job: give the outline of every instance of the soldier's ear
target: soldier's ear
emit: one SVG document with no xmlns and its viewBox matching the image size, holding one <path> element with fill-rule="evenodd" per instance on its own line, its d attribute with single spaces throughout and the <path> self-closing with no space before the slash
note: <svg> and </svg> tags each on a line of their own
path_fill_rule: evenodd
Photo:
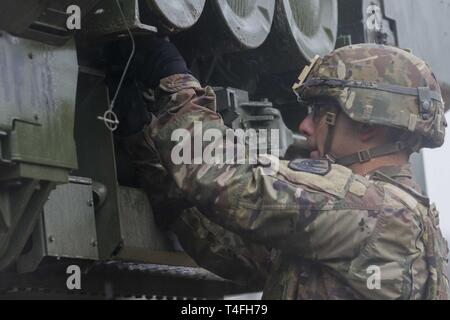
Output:
<svg viewBox="0 0 450 320">
<path fill-rule="evenodd" d="M 382 127 L 374 125 L 364 124 L 359 123 L 358 125 L 357 123 L 357 130 L 359 137 L 360 141 L 366 143 L 375 139 L 386 136 L 385 135 L 385 131 Z"/>
</svg>

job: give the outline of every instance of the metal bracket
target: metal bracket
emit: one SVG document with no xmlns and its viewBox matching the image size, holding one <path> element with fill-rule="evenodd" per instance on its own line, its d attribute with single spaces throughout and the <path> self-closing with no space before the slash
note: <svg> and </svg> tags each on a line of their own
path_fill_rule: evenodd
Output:
<svg viewBox="0 0 450 320">
<path fill-rule="evenodd" d="M 430 114 L 432 106 L 432 101 L 430 91 L 431 90 L 427 87 L 419 87 L 418 89 L 417 87 L 419 99 L 419 103 L 420 115 L 421 113 L 423 119 L 427 121 L 430 117 Z"/>
<path fill-rule="evenodd" d="M 335 113 L 331 112 L 327 112 L 326 117 L 326 124 L 327 124 L 331 126 L 335 126 L 336 122 L 336 117 L 337 117 Z"/>
<path fill-rule="evenodd" d="M 3 139 L 9 135 L 7 131 L 0 131 L 0 163 L 6 164 L 9 165 L 14 164 L 14 161 L 11 160 L 4 157 L 3 152 Z M 12 120 L 12 124 L 11 128 L 12 132 L 16 127 L 16 123 L 19 122 L 35 126 L 42 126 L 42 124 L 38 122 L 29 120 L 22 119 L 15 117 L 10 120 Z M 37 115 L 34 117 L 38 119 L 38 116 Z"/>
<path fill-rule="evenodd" d="M 357 152 L 358 158 L 360 163 L 364 163 L 370 161 L 372 157 L 371 158 L 370 150 L 368 149 L 366 150 L 364 150 Z"/>
<path fill-rule="evenodd" d="M 85 26 L 81 32 L 85 35 L 98 41 L 98 38 L 106 37 L 105 40 L 112 36 L 118 36 L 120 37 L 128 35 L 128 28 L 134 33 L 155 33 L 159 30 L 154 26 L 146 24 L 141 21 L 139 4 L 139 0 L 119 0 L 120 9 L 117 6 L 116 1 L 112 0 L 103 0 L 95 7 L 92 13 L 87 18 L 88 20 Z M 120 12 L 121 9 L 125 16 L 125 21 L 124 21 Z"/>
<path fill-rule="evenodd" d="M 5 158 L 3 154 L 3 138 L 7 137 L 8 135 L 9 134 L 5 131 L 0 131 L 0 163 L 7 164 L 9 165 L 13 163 L 11 160 Z"/>
</svg>

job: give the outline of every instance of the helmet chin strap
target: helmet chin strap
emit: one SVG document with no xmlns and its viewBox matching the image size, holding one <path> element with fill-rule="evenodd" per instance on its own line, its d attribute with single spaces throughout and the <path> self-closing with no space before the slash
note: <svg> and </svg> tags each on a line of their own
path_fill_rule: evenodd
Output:
<svg viewBox="0 0 450 320">
<path fill-rule="evenodd" d="M 353 154 L 337 158 L 335 158 L 335 163 L 341 165 L 345 166 L 349 166 L 356 163 L 365 163 L 370 161 L 371 159 L 387 155 L 396 153 L 410 148 L 410 144 L 407 142 L 398 141 L 396 142 L 379 146 L 359 151 Z"/>
<path fill-rule="evenodd" d="M 417 141 L 414 137 L 409 139 L 406 141 L 400 141 L 362 150 L 346 156 L 338 157 L 331 153 L 331 148 L 336 125 L 336 121 L 340 111 L 335 112 L 327 112 L 326 117 L 326 124 L 329 125 L 324 147 L 324 157 L 333 163 L 345 166 L 349 166 L 356 163 L 365 163 L 370 161 L 371 159 L 399 152 L 408 149 L 412 149 L 412 151 L 417 151 L 418 147 L 421 143 L 421 141 Z"/>
<path fill-rule="evenodd" d="M 324 157 L 329 160 L 333 163 L 336 163 L 336 158 L 331 152 L 331 148 L 335 130 L 337 118 L 339 114 L 339 110 L 335 111 L 337 112 L 327 112 L 326 114 L 326 118 L 325 120 L 328 127 L 327 133 L 324 146 Z"/>
</svg>

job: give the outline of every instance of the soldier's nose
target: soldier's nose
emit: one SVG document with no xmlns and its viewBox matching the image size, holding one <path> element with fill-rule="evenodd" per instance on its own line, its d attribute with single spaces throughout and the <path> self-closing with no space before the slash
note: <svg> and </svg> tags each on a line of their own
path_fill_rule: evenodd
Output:
<svg viewBox="0 0 450 320">
<path fill-rule="evenodd" d="M 315 123 L 314 123 L 312 115 L 308 115 L 300 124 L 298 129 L 300 133 L 308 137 L 310 137 L 314 135 L 315 131 Z"/>
</svg>

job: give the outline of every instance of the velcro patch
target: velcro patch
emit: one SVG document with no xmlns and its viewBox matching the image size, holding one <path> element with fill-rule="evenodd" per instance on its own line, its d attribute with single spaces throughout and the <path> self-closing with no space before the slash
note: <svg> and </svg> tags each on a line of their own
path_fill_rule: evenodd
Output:
<svg viewBox="0 0 450 320">
<path fill-rule="evenodd" d="M 331 164 L 329 160 L 325 159 L 296 159 L 289 162 L 288 167 L 289 168 L 294 171 L 305 172 L 311 173 L 323 176 L 330 172 L 331 168 Z"/>
</svg>

